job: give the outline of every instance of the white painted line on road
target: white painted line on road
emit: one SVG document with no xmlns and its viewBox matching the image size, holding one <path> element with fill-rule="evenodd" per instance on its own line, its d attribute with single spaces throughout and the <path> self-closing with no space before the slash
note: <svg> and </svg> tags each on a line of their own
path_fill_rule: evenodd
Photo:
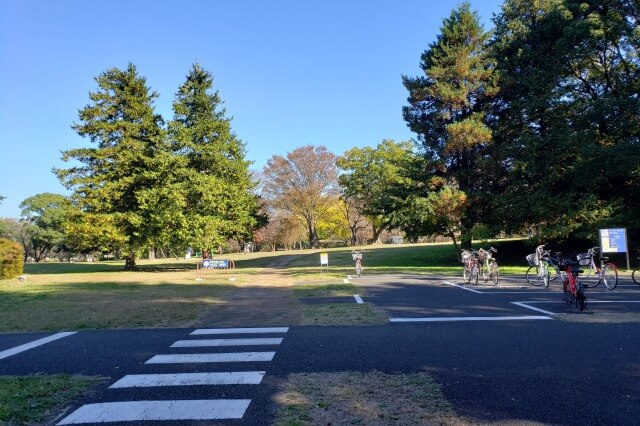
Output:
<svg viewBox="0 0 640 426">
<path fill-rule="evenodd" d="M 463 289 L 468 291 L 480 294 L 483 294 L 483 292 L 469 288 L 465 287 L 461 285 L 455 284 L 447 281 L 443 281 L 443 283 Z"/>
<path fill-rule="evenodd" d="M 234 419 L 241 419 L 252 400 L 247 399 L 225 400 L 181 400 L 110 402 L 84 405 L 62 420 L 58 425 L 86 423 L 93 423 L 137 421 L 205 420 Z"/>
<path fill-rule="evenodd" d="M 532 310 L 548 315 L 556 315 L 555 313 L 551 312 L 538 308 L 528 305 L 528 303 L 539 303 L 537 302 L 511 302 L 511 303 L 522 307 L 528 309 Z"/>
<path fill-rule="evenodd" d="M 360 295 L 355 295 L 353 296 L 357 304 L 364 304 L 364 302 Z"/>
<path fill-rule="evenodd" d="M 546 316 L 498 316 L 494 317 L 436 317 L 414 318 L 390 318 L 390 322 L 400 323 L 421 322 L 447 322 L 470 321 L 501 321 L 524 320 L 548 320 L 553 318 Z"/>
<path fill-rule="evenodd" d="M 77 332 L 61 332 L 56 334 L 43 338 L 6 350 L 0 352 L 0 360 L 31 349 L 51 342 L 74 334 Z"/>
<path fill-rule="evenodd" d="M 278 345 L 282 342 L 283 338 L 247 338 L 243 339 L 212 339 L 190 340 L 180 340 L 173 343 L 170 347 L 174 348 L 177 347 L 205 347 L 236 346 L 266 345 Z"/>
<path fill-rule="evenodd" d="M 213 335 L 236 334 L 247 334 L 270 333 L 287 333 L 290 327 L 264 327 L 262 328 L 226 328 L 204 329 L 197 329 L 190 333 L 190 335 Z"/>
<path fill-rule="evenodd" d="M 343 282 L 346 284 L 350 283 L 349 278 L 351 277 L 343 279 Z"/>
<path fill-rule="evenodd" d="M 482 293 L 484 294 L 540 294 L 538 295 L 547 294 L 560 294 L 564 292 L 562 291 L 546 290 L 541 290 L 539 291 L 486 291 Z"/>
<path fill-rule="evenodd" d="M 207 385 L 237 385 L 241 384 L 254 385 L 260 384 L 265 374 L 265 371 L 251 371 L 249 372 L 220 372 L 198 373 L 158 374 L 127 375 L 110 386 L 110 388 L 158 387 L 163 386 L 184 386 Z"/>
<path fill-rule="evenodd" d="M 169 364 L 192 363 L 207 363 L 230 362 L 271 362 L 276 352 L 241 352 L 239 353 L 227 353 L 193 354 L 176 354 L 156 355 L 149 359 L 145 364 Z"/>
</svg>

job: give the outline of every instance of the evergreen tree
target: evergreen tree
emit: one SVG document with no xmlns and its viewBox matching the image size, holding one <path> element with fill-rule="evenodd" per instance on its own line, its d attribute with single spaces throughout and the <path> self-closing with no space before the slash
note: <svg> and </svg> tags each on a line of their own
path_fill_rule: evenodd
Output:
<svg viewBox="0 0 640 426">
<path fill-rule="evenodd" d="M 496 206 L 496 214 L 514 231 L 526 226 L 535 231 L 539 239 L 562 239 L 570 236 L 593 237 L 596 227 L 611 225 L 633 227 L 639 218 L 634 207 L 639 193 L 640 123 L 638 119 L 640 86 L 639 61 L 638 2 L 630 0 L 592 0 L 588 1 L 558 0 L 508 0 L 497 17 L 493 49 L 500 78 L 500 92 L 495 101 L 495 135 L 508 181 Z"/>
<path fill-rule="evenodd" d="M 73 125 L 73 129 L 81 136 L 89 138 L 96 147 L 72 149 L 63 153 L 63 160 L 76 160 L 80 165 L 55 171 L 66 187 L 73 190 L 72 200 L 77 209 L 75 229 L 81 232 L 75 237 L 89 240 L 98 235 L 112 244 L 120 247 L 126 259 L 125 270 L 135 269 L 137 257 L 142 250 L 157 243 L 169 224 L 180 221 L 180 192 L 175 189 L 170 177 L 174 166 L 169 148 L 166 142 L 161 117 L 155 114 L 153 104 L 158 95 L 146 86 L 146 80 L 139 75 L 135 66 L 130 63 L 125 71 L 115 68 L 109 69 L 96 78 L 98 90 L 89 94 L 92 102 L 79 111 L 80 122 Z"/>
<path fill-rule="evenodd" d="M 174 118 L 168 125 L 173 154 L 177 157 L 176 179 L 181 182 L 184 196 L 183 214 L 184 224 L 180 227 L 181 231 L 173 234 L 178 243 L 211 250 L 221 245 L 229 238 L 243 239 L 249 236 L 258 223 L 258 203 L 251 191 L 254 185 L 248 168 L 250 164 L 245 158 L 245 147 L 232 131 L 230 121 L 222 104 L 218 91 L 213 91 L 213 77 L 198 64 L 194 64 L 185 81 L 176 94 L 173 102 Z"/>
<path fill-rule="evenodd" d="M 469 3 L 463 3 L 444 21 L 436 41 L 422 54 L 421 65 L 424 75 L 415 78 L 403 77 L 403 82 L 409 93 L 408 101 L 410 105 L 403 108 L 403 116 L 411 130 L 418 134 L 418 141 L 422 144 L 427 168 L 439 188 L 443 178 L 451 185 L 450 191 L 462 191 L 473 209 L 463 210 L 460 229 L 463 233 L 463 245 L 470 246 L 470 229 L 483 215 L 482 204 L 478 202 L 480 194 L 488 183 L 482 176 L 488 147 L 492 139 L 492 132 L 485 123 L 484 105 L 496 92 L 492 63 L 487 53 L 486 46 L 489 36 L 480 23 L 477 14 L 471 10 Z"/>
</svg>

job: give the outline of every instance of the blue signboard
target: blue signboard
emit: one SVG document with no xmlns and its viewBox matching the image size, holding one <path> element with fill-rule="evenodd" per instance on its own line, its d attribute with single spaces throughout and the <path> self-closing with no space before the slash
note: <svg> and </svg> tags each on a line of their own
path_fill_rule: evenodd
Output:
<svg viewBox="0 0 640 426">
<path fill-rule="evenodd" d="M 628 251 L 627 247 L 626 228 L 618 228 L 614 229 L 599 229 L 601 252 L 604 253 L 625 253 Z"/>
<path fill-rule="evenodd" d="M 204 269 L 208 268 L 221 269 L 226 269 L 230 266 L 228 260 L 203 260 L 202 263 L 202 268 Z"/>
</svg>

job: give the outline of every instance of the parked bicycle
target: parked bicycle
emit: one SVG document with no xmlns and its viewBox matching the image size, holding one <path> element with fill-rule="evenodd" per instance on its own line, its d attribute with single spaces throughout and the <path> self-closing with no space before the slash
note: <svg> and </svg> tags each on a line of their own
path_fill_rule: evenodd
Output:
<svg viewBox="0 0 640 426">
<path fill-rule="evenodd" d="M 462 250 L 463 278 L 466 284 L 470 283 L 477 286 L 479 276 L 480 264 L 477 251 L 473 250 Z"/>
<path fill-rule="evenodd" d="M 480 248 L 478 251 L 478 259 L 480 263 L 480 267 L 482 274 L 484 282 L 488 282 L 489 279 L 491 279 L 494 285 L 497 285 L 499 280 L 499 268 L 496 260 L 492 255 L 497 252 L 496 248 L 491 247 L 487 250 Z"/>
<path fill-rule="evenodd" d="M 355 269 L 356 275 L 357 277 L 361 277 L 362 273 L 362 253 L 358 251 L 352 251 L 352 258 L 355 262 Z"/>
<path fill-rule="evenodd" d="M 563 300 L 570 304 L 574 304 L 576 309 L 581 312 L 585 310 L 586 306 L 586 297 L 584 284 L 580 281 L 578 281 L 578 275 L 583 272 L 580 268 L 579 262 L 571 260 L 570 258 L 564 258 L 560 260 L 559 266 L 566 272 L 566 277 L 563 282 L 563 288 L 564 292 L 563 296 Z"/>
<path fill-rule="evenodd" d="M 640 286 L 640 267 L 636 267 L 632 272 L 632 279 L 635 284 Z M 638 254 L 637 257 L 638 260 L 640 260 L 640 249 L 639 249 L 637 250 L 636 250 Z"/>
<path fill-rule="evenodd" d="M 530 265 L 526 272 L 526 279 L 531 285 L 548 287 L 549 283 L 559 278 L 564 279 L 564 271 L 560 268 L 559 263 L 561 256 L 561 252 L 555 252 L 552 257 L 549 250 L 544 250 L 545 245 L 536 246 L 536 252 L 525 257 Z"/>
<path fill-rule="evenodd" d="M 609 262 L 609 258 L 604 256 L 599 256 L 599 264 L 595 260 L 596 254 L 600 251 L 600 247 L 593 247 L 587 251 L 587 253 L 578 254 L 577 258 L 579 265 L 585 269 L 584 274 L 582 278 L 587 288 L 597 287 L 599 284 L 603 283 L 607 289 L 611 290 L 616 288 L 618 281 L 618 272 L 616 266 L 612 263 Z"/>
</svg>

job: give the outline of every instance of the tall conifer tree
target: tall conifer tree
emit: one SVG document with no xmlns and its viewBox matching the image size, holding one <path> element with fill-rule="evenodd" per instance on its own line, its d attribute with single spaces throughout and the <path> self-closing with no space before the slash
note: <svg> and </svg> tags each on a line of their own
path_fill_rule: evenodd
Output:
<svg viewBox="0 0 640 426">
<path fill-rule="evenodd" d="M 76 160 L 80 165 L 55 171 L 66 187 L 73 190 L 72 200 L 78 209 L 73 232 L 78 239 L 82 236 L 96 245 L 107 244 L 119 246 L 126 258 L 125 269 L 130 270 L 136 267 L 136 258 L 143 249 L 155 243 L 161 235 L 167 223 L 174 219 L 171 211 L 176 212 L 174 194 L 167 179 L 173 167 L 170 154 L 161 125 L 163 119 L 154 113 L 153 101 L 159 96 L 147 87 L 145 78 L 139 76 L 136 67 L 130 63 L 125 71 L 115 68 L 109 69 L 96 78 L 98 91 L 90 93 L 91 103 L 79 111 L 80 122 L 73 125 L 73 129 L 81 136 L 89 138 L 96 147 L 72 149 L 63 153 L 63 160 Z"/>
<path fill-rule="evenodd" d="M 221 245 L 229 238 L 241 239 L 250 236 L 252 228 L 256 227 L 257 203 L 251 191 L 253 186 L 249 169 L 250 162 L 245 159 L 245 146 L 232 131 L 230 121 L 222 104 L 218 91 L 213 91 L 213 79 L 211 74 L 195 63 L 175 96 L 173 105 L 174 117 L 169 126 L 172 149 L 180 165 L 180 181 L 184 182 L 185 205 L 184 216 L 187 225 L 180 239 L 190 245 L 207 250 L 211 250 Z"/>
<path fill-rule="evenodd" d="M 482 189 L 483 181 L 480 177 L 483 151 L 492 140 L 492 133 L 485 123 L 485 118 L 482 108 L 483 102 L 495 94 L 495 85 L 491 62 L 486 50 L 488 35 L 483 28 L 476 13 L 471 10 L 469 3 L 463 3 L 444 20 L 439 37 L 421 56 L 421 65 L 424 75 L 415 78 L 403 77 L 403 82 L 409 93 L 408 101 L 410 105 L 403 108 L 404 118 L 411 130 L 417 133 L 427 161 L 427 168 L 436 180 L 429 185 L 440 190 L 444 181 L 450 188 L 464 192 L 473 205 Z M 464 245 L 470 245 L 470 230 L 477 220 L 480 208 L 476 202 L 473 210 L 469 208 L 462 216 L 461 227 Z"/>
</svg>

